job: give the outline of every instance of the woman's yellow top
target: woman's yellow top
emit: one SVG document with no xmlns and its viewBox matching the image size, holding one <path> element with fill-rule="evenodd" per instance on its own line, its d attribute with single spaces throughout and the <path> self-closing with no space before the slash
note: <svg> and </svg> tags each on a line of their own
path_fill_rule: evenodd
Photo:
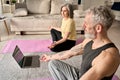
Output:
<svg viewBox="0 0 120 80">
<path fill-rule="evenodd" d="M 68 35 L 68 40 L 76 40 L 76 32 L 75 23 L 73 19 L 69 18 L 65 20 L 64 18 L 62 21 L 61 29 L 62 35 L 62 37 L 64 37 L 66 32 L 70 32 L 69 37 Z"/>
</svg>

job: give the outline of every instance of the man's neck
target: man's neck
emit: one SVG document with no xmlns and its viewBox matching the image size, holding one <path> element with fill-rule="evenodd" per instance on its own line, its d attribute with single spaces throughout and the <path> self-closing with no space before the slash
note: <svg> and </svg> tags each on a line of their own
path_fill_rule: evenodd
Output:
<svg viewBox="0 0 120 80">
<path fill-rule="evenodd" d="M 111 42 L 107 36 L 108 35 L 103 35 L 105 36 L 97 36 L 93 41 L 92 49 L 93 47 L 93 49 L 96 48 L 100 47 Z"/>
</svg>

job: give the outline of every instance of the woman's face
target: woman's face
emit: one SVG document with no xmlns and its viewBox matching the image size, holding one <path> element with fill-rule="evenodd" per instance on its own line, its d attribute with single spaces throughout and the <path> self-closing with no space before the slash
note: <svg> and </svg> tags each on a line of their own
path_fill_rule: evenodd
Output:
<svg viewBox="0 0 120 80">
<path fill-rule="evenodd" d="M 68 18 L 69 16 L 69 12 L 67 8 L 68 7 L 63 6 L 65 7 L 62 7 L 61 13 L 63 17 L 64 18 Z"/>
</svg>

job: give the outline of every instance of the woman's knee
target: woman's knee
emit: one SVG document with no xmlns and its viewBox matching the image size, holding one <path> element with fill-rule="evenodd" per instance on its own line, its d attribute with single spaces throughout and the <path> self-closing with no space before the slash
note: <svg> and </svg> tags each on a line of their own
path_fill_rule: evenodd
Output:
<svg viewBox="0 0 120 80">
<path fill-rule="evenodd" d="M 50 31 L 51 33 L 55 32 L 55 29 L 51 29 Z"/>
</svg>

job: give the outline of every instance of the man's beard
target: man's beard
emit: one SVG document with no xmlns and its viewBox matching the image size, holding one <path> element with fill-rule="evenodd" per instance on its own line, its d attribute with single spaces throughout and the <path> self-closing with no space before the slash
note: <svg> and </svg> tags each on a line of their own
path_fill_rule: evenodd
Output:
<svg viewBox="0 0 120 80">
<path fill-rule="evenodd" d="M 94 34 L 86 33 L 85 34 L 85 38 L 94 39 L 95 39 L 95 35 Z"/>
</svg>

